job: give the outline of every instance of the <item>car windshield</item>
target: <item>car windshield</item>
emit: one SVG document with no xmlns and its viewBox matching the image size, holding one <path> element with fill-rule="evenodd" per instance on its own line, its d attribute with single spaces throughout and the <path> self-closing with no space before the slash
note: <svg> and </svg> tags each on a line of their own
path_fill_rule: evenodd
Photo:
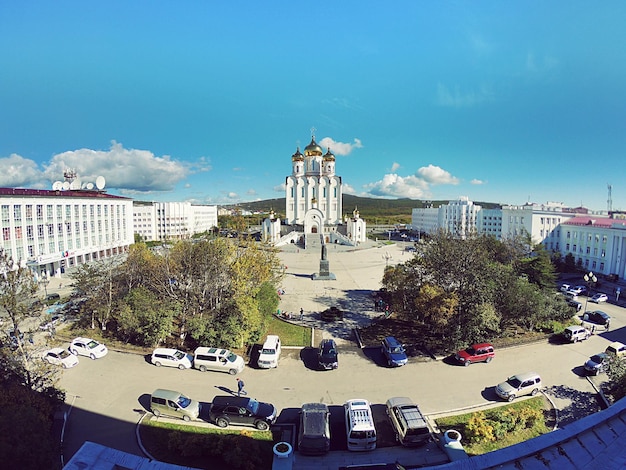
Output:
<svg viewBox="0 0 626 470">
<path fill-rule="evenodd" d="M 174 353 L 174 357 L 178 360 L 182 360 L 185 356 L 185 353 L 184 353 L 181 351 L 177 351 Z"/>
<path fill-rule="evenodd" d="M 60 359 L 64 359 L 70 356 L 68 350 L 62 350 L 58 355 L 58 356 Z"/>
<path fill-rule="evenodd" d="M 391 352 L 396 354 L 400 354 L 403 353 L 403 349 L 402 346 L 395 346 L 391 348 Z"/>
<path fill-rule="evenodd" d="M 178 404 L 182 407 L 180 408 L 186 408 L 190 405 L 191 401 L 192 400 L 183 395 L 181 395 L 178 400 Z"/>
<path fill-rule="evenodd" d="M 520 384 L 521 386 L 521 381 L 516 377 L 511 377 L 506 381 L 514 388 L 519 388 Z"/>
<path fill-rule="evenodd" d="M 226 356 L 226 359 L 230 362 L 235 362 L 238 356 L 231 352 L 231 353 L 228 354 L 228 356 Z"/>
<path fill-rule="evenodd" d="M 602 356 L 598 355 L 595 355 L 590 358 L 591 362 L 598 364 L 602 363 L 604 359 Z"/>
<path fill-rule="evenodd" d="M 247 402 L 246 409 L 247 409 L 254 414 L 258 414 L 257 413 L 259 406 L 259 402 L 253 399 L 249 399 L 248 404 Z"/>
<path fill-rule="evenodd" d="M 87 344 L 87 348 L 90 349 L 92 349 L 98 346 L 100 344 L 94 340 L 92 340 Z"/>
<path fill-rule="evenodd" d="M 474 355 L 476 354 L 476 350 L 472 347 L 468 347 L 466 350 L 466 352 L 470 355 Z"/>
</svg>

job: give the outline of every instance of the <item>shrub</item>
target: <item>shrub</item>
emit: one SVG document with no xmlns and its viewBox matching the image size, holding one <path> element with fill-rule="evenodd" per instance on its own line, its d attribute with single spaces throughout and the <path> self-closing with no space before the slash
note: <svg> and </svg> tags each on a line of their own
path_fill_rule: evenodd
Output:
<svg viewBox="0 0 626 470">
<path fill-rule="evenodd" d="M 470 418 L 466 427 L 468 440 L 472 442 L 478 442 L 482 440 L 495 441 L 494 429 L 487 419 L 484 412 L 476 413 Z"/>
</svg>

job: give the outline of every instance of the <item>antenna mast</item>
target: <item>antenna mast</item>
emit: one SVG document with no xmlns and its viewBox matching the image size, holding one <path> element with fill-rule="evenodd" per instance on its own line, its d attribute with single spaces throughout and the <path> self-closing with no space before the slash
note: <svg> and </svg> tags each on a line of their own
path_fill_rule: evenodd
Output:
<svg viewBox="0 0 626 470">
<path fill-rule="evenodd" d="M 607 184 L 608 194 L 607 204 L 607 208 L 608 212 L 611 212 L 612 210 L 612 186 L 611 184 Z"/>
</svg>

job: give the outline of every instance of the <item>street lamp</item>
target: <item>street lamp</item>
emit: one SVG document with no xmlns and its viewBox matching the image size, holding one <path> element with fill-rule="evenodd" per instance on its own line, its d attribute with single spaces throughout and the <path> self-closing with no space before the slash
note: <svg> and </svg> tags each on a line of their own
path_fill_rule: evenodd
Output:
<svg viewBox="0 0 626 470">
<path fill-rule="evenodd" d="M 50 282 L 50 281 L 47 275 L 45 273 L 40 280 L 39 282 L 42 286 L 43 285 L 46 297 L 47 297 L 47 286 Z"/>
<path fill-rule="evenodd" d="M 588 301 L 591 296 L 591 287 L 593 284 L 594 286 L 597 281 L 597 277 L 590 270 L 590 272 L 584 275 L 583 278 L 587 285 L 587 295 L 585 305 L 585 314 L 587 311 L 587 305 Z"/>
</svg>

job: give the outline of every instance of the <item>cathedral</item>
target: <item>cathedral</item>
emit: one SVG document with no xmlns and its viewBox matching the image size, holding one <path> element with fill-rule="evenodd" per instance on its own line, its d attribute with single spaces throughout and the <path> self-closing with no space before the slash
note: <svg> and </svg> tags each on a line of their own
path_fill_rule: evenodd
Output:
<svg viewBox="0 0 626 470">
<path fill-rule="evenodd" d="M 307 234 L 318 234 L 323 243 L 337 243 L 347 245 L 354 245 L 365 240 L 365 221 L 359 217 L 356 208 L 352 218 L 342 218 L 342 178 L 335 173 L 335 158 L 329 147 L 325 154 L 312 133 L 311 142 L 305 147 L 303 154 L 298 147 L 291 157 L 291 174 L 285 178 L 285 196 L 286 204 L 284 225 L 281 230 L 280 221 L 273 212 L 263 225 L 264 236 L 275 244 L 293 242 L 306 244 L 305 239 L 311 238 Z"/>
</svg>

